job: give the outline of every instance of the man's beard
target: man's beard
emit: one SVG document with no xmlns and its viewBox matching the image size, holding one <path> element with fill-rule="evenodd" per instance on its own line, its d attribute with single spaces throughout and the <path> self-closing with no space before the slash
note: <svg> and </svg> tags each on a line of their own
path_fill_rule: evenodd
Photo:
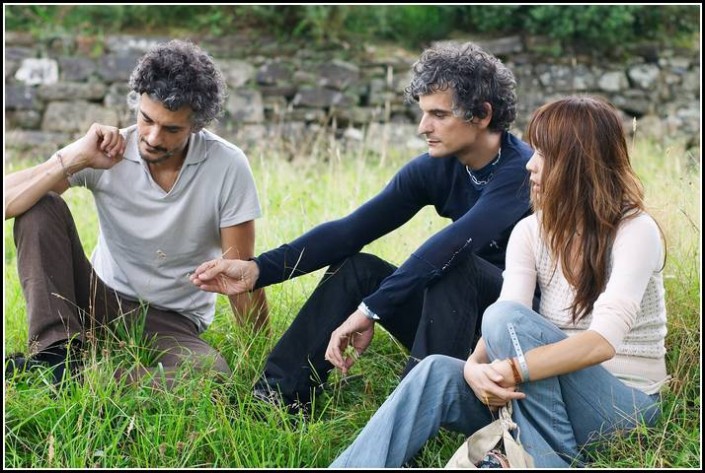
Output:
<svg viewBox="0 0 705 473">
<path fill-rule="evenodd" d="M 140 147 L 138 147 L 138 151 L 141 159 L 149 164 L 159 164 L 164 162 L 168 160 L 176 154 L 176 150 L 169 151 L 163 148 L 150 146 L 147 142 L 142 139 L 141 142 L 145 144 L 148 149 L 152 149 L 157 152 L 163 152 L 164 154 L 155 158 L 151 158 L 142 153 Z"/>
<path fill-rule="evenodd" d="M 159 164 L 164 162 L 168 160 L 176 154 L 175 151 L 170 151 L 156 158 L 151 158 L 147 157 L 140 152 L 140 156 L 142 160 L 143 160 L 149 164 Z"/>
</svg>

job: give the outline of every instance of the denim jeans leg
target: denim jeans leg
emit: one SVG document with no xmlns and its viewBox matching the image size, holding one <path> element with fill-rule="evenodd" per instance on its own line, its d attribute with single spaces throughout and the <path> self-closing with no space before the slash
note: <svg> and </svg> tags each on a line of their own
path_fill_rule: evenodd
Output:
<svg viewBox="0 0 705 473">
<path fill-rule="evenodd" d="M 604 435 L 619 429 L 631 429 L 644 418 L 651 425 L 658 416 L 658 407 L 653 397 L 627 386 L 601 366 L 597 365 L 563 375 L 522 384 L 520 389 L 527 394 L 526 399 L 513 402 L 514 420 L 518 423 L 520 440 L 528 452 L 533 456 L 537 467 L 555 467 L 584 466 L 585 458 L 581 455 L 582 448 L 599 434 Z M 565 334 L 554 325 L 532 310 L 514 302 L 498 302 L 489 308 L 485 314 L 483 334 L 491 360 L 516 356 L 506 325 L 513 323 L 522 351 L 527 352 L 536 347 L 557 342 L 566 338 Z"/>
<path fill-rule="evenodd" d="M 399 467 L 410 459 L 443 427 L 469 435 L 493 421 L 492 415 L 487 407 L 478 400 L 464 379 L 463 372 L 464 361 L 442 355 L 431 355 L 422 360 L 404 379 L 373 416 L 354 441 L 330 466 L 334 468 L 348 467 L 361 468 Z"/>
</svg>

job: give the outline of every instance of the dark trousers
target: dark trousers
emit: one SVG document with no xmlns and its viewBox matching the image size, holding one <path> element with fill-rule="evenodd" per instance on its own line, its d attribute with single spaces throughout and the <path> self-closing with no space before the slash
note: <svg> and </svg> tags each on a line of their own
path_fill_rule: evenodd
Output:
<svg viewBox="0 0 705 473">
<path fill-rule="evenodd" d="M 169 380 L 171 370 L 188 360 L 200 367 L 210 367 L 229 376 L 230 370 L 225 360 L 199 336 L 196 325 L 186 317 L 176 312 L 154 308 L 121 296 L 102 282 L 86 257 L 69 208 L 59 195 L 50 193 L 14 221 L 14 237 L 17 250 L 17 263 L 20 281 L 27 305 L 29 352 L 34 355 L 66 340 L 84 341 L 105 332 L 109 326 L 143 324 L 143 340 L 151 340 L 150 347 L 155 350 Z M 137 367 L 129 376 L 129 380 L 135 380 L 151 371 L 147 368 Z"/>
<path fill-rule="evenodd" d="M 258 384 L 281 392 L 287 402 L 309 402 L 313 392 L 326 382 L 333 365 L 324 359 L 331 333 L 354 312 L 362 299 L 376 290 L 384 279 L 395 271 L 396 267 L 373 255 L 361 253 L 330 267 L 315 290 L 268 357 L 263 374 Z M 471 253 L 424 291 L 407 300 L 393 315 L 379 322 L 392 335 L 410 351 L 410 357 L 402 375 L 406 375 L 421 359 L 432 354 L 443 354 L 466 360 L 479 338 L 479 332 L 483 311 L 498 298 L 502 282 L 501 269 Z"/>
</svg>

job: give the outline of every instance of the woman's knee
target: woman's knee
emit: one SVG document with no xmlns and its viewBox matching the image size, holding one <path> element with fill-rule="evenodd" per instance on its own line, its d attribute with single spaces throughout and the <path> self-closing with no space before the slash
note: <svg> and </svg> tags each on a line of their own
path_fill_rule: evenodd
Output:
<svg viewBox="0 0 705 473">
<path fill-rule="evenodd" d="M 498 301 L 489 306 L 484 313 L 482 321 L 482 336 L 485 341 L 492 340 L 502 339 L 508 336 L 508 324 L 519 325 L 519 319 L 525 315 L 530 309 L 519 303 L 511 301 Z"/>
</svg>

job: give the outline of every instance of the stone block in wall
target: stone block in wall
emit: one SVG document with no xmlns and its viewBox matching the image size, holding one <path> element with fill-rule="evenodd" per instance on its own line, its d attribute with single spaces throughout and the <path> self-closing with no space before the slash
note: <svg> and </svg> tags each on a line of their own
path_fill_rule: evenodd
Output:
<svg viewBox="0 0 705 473">
<path fill-rule="evenodd" d="M 583 92 L 594 88 L 596 83 L 596 79 L 591 71 L 584 65 L 569 66 L 563 65 L 538 65 L 534 69 L 539 78 L 541 84 L 544 88 L 553 92 L 576 93 Z"/>
<path fill-rule="evenodd" d="M 645 115 L 656 113 L 656 106 L 658 105 L 658 101 L 654 100 L 646 91 L 635 89 L 629 89 L 616 95 L 609 96 L 610 101 L 619 109 L 631 116 L 641 117 Z"/>
<path fill-rule="evenodd" d="M 643 90 L 650 90 L 654 89 L 658 82 L 660 75 L 660 68 L 653 64 L 640 64 L 627 68 L 627 77 L 634 86 Z"/>
<path fill-rule="evenodd" d="M 409 51 L 403 48 L 391 45 L 376 45 L 366 44 L 364 48 L 367 57 L 362 64 L 365 67 L 371 67 L 375 66 L 390 67 L 399 70 L 408 70 L 411 66 L 418 58 L 418 54 Z"/>
<path fill-rule="evenodd" d="M 59 83 L 39 86 L 37 92 L 39 98 L 45 101 L 68 101 L 75 100 L 102 101 L 106 94 L 107 88 L 105 84 L 101 82 L 91 82 L 87 83 L 71 82 L 61 82 Z"/>
<path fill-rule="evenodd" d="M 253 41 L 259 40 L 253 37 L 244 31 L 230 34 L 225 34 L 215 37 L 205 37 L 199 42 L 199 46 L 216 58 L 251 57 L 254 52 L 252 46 Z"/>
<path fill-rule="evenodd" d="M 41 112 L 38 110 L 6 110 L 5 115 L 5 129 L 21 129 L 32 130 L 39 129 L 41 124 L 42 116 Z"/>
<path fill-rule="evenodd" d="M 316 86 L 318 78 L 314 72 L 307 70 L 303 70 L 299 69 L 294 72 L 292 79 L 297 88 L 301 86 L 309 86 L 307 87 Z"/>
<path fill-rule="evenodd" d="M 20 66 L 14 76 L 16 80 L 26 85 L 52 84 L 58 82 L 59 77 L 58 70 L 58 64 L 56 60 L 48 58 L 28 58 L 21 61 Z"/>
<path fill-rule="evenodd" d="M 94 122 L 115 126 L 119 126 L 119 117 L 117 112 L 113 109 L 103 107 L 100 105 L 84 101 L 71 101 L 67 102 L 50 102 L 47 107 L 42 122 L 41 129 L 44 131 L 51 131 L 69 133 L 85 133 Z"/>
<path fill-rule="evenodd" d="M 146 37 L 127 35 L 110 35 L 105 38 L 104 44 L 107 51 L 120 55 L 127 56 L 136 54 L 141 56 L 156 45 L 170 41 L 173 38 L 167 37 Z"/>
<path fill-rule="evenodd" d="M 699 98 L 702 83 L 701 82 L 701 78 L 700 67 L 697 67 L 695 70 L 686 72 L 683 77 L 683 81 L 682 86 L 683 90 L 690 92 L 697 92 Z"/>
<path fill-rule="evenodd" d="M 524 42 L 522 36 L 510 36 L 493 39 L 482 40 L 477 43 L 484 49 L 497 56 L 503 56 L 517 54 L 524 52 Z"/>
<path fill-rule="evenodd" d="M 698 100 L 688 106 L 680 108 L 675 112 L 675 117 L 678 121 L 678 126 L 674 133 L 675 134 L 680 133 L 684 133 L 692 136 L 691 141 L 697 141 L 699 144 L 701 125 L 701 115 L 700 100 Z"/>
<path fill-rule="evenodd" d="M 97 72 L 104 81 L 109 83 L 118 82 L 127 82 L 142 54 L 128 53 L 123 54 L 109 54 L 105 55 L 100 58 Z"/>
<path fill-rule="evenodd" d="M 70 143 L 73 139 L 72 135 L 64 133 L 59 133 L 28 130 L 8 130 L 5 135 L 5 147 L 8 155 L 35 160 L 43 161 L 47 159 L 58 149 Z"/>
<path fill-rule="evenodd" d="M 339 119 L 341 123 L 359 126 L 372 122 L 380 122 L 384 120 L 384 109 L 381 107 L 364 107 L 357 106 L 353 107 L 349 107 L 338 109 L 336 111 L 336 115 Z"/>
<path fill-rule="evenodd" d="M 285 85 L 259 86 L 258 89 L 261 93 L 263 97 L 283 97 L 289 100 L 293 100 L 299 88 L 294 85 L 290 84 L 291 85 Z"/>
<path fill-rule="evenodd" d="M 411 124 L 389 123 L 370 123 L 367 127 L 365 137 L 366 142 L 370 143 L 377 147 L 382 146 L 400 148 L 410 153 L 410 157 L 420 154 L 428 150 L 425 140 L 416 133 L 416 126 Z"/>
<path fill-rule="evenodd" d="M 291 63 L 278 60 L 271 60 L 260 67 L 256 74 L 256 82 L 260 85 L 275 85 L 290 84 L 292 79 L 293 74 L 296 69 Z"/>
<path fill-rule="evenodd" d="M 96 63 L 93 59 L 85 57 L 61 57 L 59 59 L 60 77 L 62 81 L 73 82 L 82 82 L 87 81 L 90 77 L 96 73 L 97 67 Z"/>
<path fill-rule="evenodd" d="M 228 119 L 236 122 L 247 123 L 262 123 L 264 120 L 264 109 L 262 96 L 258 91 L 250 89 L 237 89 L 230 92 L 226 102 L 226 110 Z"/>
<path fill-rule="evenodd" d="M 254 80 L 256 73 L 255 68 L 248 62 L 232 59 L 215 59 L 216 62 L 220 69 L 229 88 L 233 89 L 237 89 Z"/>
<path fill-rule="evenodd" d="M 6 85 L 5 90 L 5 110 L 37 110 L 42 108 L 37 96 L 37 89 L 34 87 L 23 85 Z"/>
<path fill-rule="evenodd" d="M 360 71 L 358 67 L 351 63 L 336 59 L 320 64 L 316 69 L 315 73 L 318 78 L 318 86 L 330 88 L 335 90 L 342 91 L 354 85 L 358 82 L 360 75 Z"/>
<path fill-rule="evenodd" d="M 294 106 L 298 107 L 319 108 L 329 108 L 335 106 L 343 107 L 355 105 L 352 99 L 338 91 L 325 88 L 302 88 L 297 93 L 292 102 Z"/>
<path fill-rule="evenodd" d="M 323 123 L 328 121 L 329 115 L 323 110 L 319 108 L 297 108 L 289 111 L 286 116 L 285 121 L 308 123 Z"/>
<path fill-rule="evenodd" d="M 109 85 L 103 101 L 104 106 L 109 107 L 122 106 L 126 106 L 127 102 L 127 96 L 131 89 L 126 81 L 122 83 L 118 82 Z"/>
<path fill-rule="evenodd" d="M 629 88 L 629 83 L 626 75 L 624 71 L 609 71 L 602 74 L 597 81 L 597 85 L 600 90 L 607 92 L 617 92 Z"/>
</svg>

